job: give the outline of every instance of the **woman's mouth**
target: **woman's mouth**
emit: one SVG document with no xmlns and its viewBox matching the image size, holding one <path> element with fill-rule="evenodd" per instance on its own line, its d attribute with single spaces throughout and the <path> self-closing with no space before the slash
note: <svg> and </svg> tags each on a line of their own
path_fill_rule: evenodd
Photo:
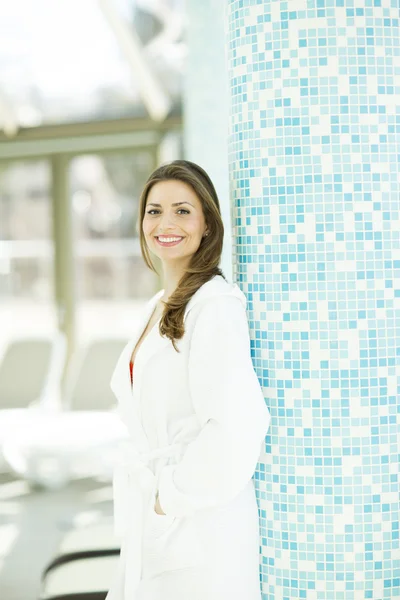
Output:
<svg viewBox="0 0 400 600">
<path fill-rule="evenodd" d="M 180 243 L 184 238 L 179 236 L 155 236 L 155 238 L 158 244 L 164 247 L 167 247 L 174 246 Z"/>
</svg>

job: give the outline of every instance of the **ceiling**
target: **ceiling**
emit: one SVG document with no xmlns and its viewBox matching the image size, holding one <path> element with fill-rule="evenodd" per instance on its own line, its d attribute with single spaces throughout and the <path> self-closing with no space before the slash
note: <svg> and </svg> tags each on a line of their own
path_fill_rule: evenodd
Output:
<svg viewBox="0 0 400 600">
<path fill-rule="evenodd" d="M 145 117 L 160 122 L 180 107 L 181 83 L 185 64 L 186 46 L 184 39 L 184 17 L 183 0 L 58 0 L 13 0 L 0 4 L 0 129 L 10 137 L 16 136 L 20 128 L 85 121 L 137 117 Z"/>
</svg>

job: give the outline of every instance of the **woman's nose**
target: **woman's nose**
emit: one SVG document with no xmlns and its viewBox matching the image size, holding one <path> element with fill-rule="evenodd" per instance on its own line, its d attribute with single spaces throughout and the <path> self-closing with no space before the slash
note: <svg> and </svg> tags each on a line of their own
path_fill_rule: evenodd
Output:
<svg viewBox="0 0 400 600">
<path fill-rule="evenodd" d="M 171 212 L 164 212 L 161 216 L 160 222 L 160 226 L 163 228 L 164 228 L 168 227 L 171 223 L 173 225 L 175 221 L 174 218 L 174 214 Z"/>
</svg>

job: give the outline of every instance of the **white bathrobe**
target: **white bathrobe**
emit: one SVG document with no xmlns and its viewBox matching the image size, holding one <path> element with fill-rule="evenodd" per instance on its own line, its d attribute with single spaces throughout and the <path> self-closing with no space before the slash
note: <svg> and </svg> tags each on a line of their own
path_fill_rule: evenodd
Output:
<svg viewBox="0 0 400 600">
<path fill-rule="evenodd" d="M 122 352 L 112 377 L 111 386 L 117 398 L 120 414 L 129 429 L 130 440 L 123 449 L 114 475 L 114 512 L 116 531 L 121 538 L 121 552 L 118 567 L 106 600 L 260 600 L 259 563 L 259 521 L 253 476 L 270 422 L 270 415 L 251 359 L 249 330 L 246 312 L 246 298 L 237 285 L 228 283 L 219 275 L 201 286 L 187 304 L 184 315 L 185 334 L 176 344 L 180 352 L 175 351 L 170 340 L 160 335 L 157 321 L 140 346 L 134 362 L 132 389 L 129 368 L 130 357 L 164 290 L 160 290 L 146 305 L 134 336 Z M 156 514 L 154 508 L 156 491 L 165 516 Z"/>
</svg>

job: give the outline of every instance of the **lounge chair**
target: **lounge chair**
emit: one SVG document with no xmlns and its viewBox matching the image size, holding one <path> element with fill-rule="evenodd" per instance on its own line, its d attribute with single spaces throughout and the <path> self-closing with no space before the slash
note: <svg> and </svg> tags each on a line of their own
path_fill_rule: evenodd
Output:
<svg viewBox="0 0 400 600">
<path fill-rule="evenodd" d="M 10 437 L 15 430 L 26 422 L 34 414 L 45 411 L 56 411 L 61 409 L 60 396 L 60 383 L 66 356 L 66 343 L 65 336 L 61 333 L 57 333 L 50 337 L 36 337 L 16 338 L 10 341 L 4 353 L 0 366 L 0 463 L 3 470 L 6 465 L 3 453 L 5 439 Z"/>
<path fill-rule="evenodd" d="M 33 484 L 54 489 L 62 487 L 72 478 L 79 477 L 96 476 L 106 480 L 111 480 L 114 462 L 118 451 L 119 442 L 126 438 L 128 433 L 126 428 L 115 411 L 116 401 L 110 387 L 111 375 L 121 351 L 126 343 L 125 339 L 101 339 L 92 341 L 73 358 L 67 373 L 67 383 L 62 404 L 64 410 L 58 413 L 32 414 L 29 420 L 16 429 L 13 436 L 8 436 L 4 443 L 4 455 L 15 472 Z"/>
<path fill-rule="evenodd" d="M 82 556 L 77 556 L 64 562 L 61 561 L 47 570 L 42 580 L 42 587 L 40 600 L 104 600 L 111 586 L 115 573 L 119 558 L 118 557 L 119 551 L 113 551 L 112 553 L 105 551 L 101 551 L 88 557 Z"/>
<path fill-rule="evenodd" d="M 102 411 L 112 409 L 116 403 L 116 399 L 110 388 L 110 379 L 116 363 L 121 352 L 128 340 L 116 338 L 102 338 L 93 340 L 77 352 L 71 361 L 70 367 L 68 371 L 64 397 L 64 407 L 69 410 L 82 411 Z"/>
</svg>

